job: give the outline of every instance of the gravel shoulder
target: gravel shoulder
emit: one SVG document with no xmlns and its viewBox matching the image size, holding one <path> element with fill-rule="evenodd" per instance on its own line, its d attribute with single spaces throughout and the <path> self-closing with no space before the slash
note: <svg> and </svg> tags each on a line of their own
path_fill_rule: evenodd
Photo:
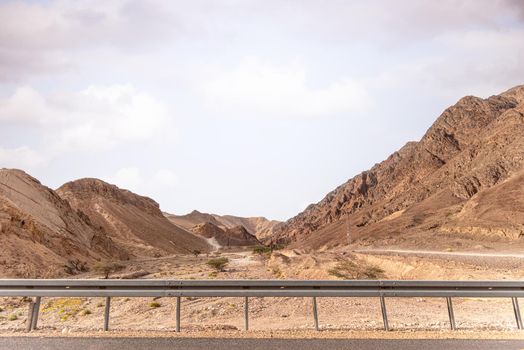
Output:
<svg viewBox="0 0 524 350">
<path fill-rule="evenodd" d="M 524 331 L 490 331 L 464 330 L 450 331 L 445 330 L 439 331 L 358 331 L 324 330 L 319 331 L 307 330 L 251 331 L 184 331 L 179 333 L 171 331 L 146 331 L 110 331 L 106 332 L 100 331 L 95 332 L 73 331 L 65 333 L 56 331 L 39 330 L 28 333 L 20 331 L 0 332 L 0 338 L 11 337 L 62 337 L 85 338 L 195 338 L 219 338 L 242 339 L 270 339 L 274 338 L 281 339 L 485 339 L 519 339 L 524 340 Z"/>
</svg>

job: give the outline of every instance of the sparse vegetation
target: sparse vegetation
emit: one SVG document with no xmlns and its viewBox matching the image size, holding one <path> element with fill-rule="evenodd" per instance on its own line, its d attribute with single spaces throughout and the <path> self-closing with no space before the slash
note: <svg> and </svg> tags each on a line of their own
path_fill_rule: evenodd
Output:
<svg viewBox="0 0 524 350">
<path fill-rule="evenodd" d="M 332 269 L 328 270 L 328 274 L 335 277 L 343 279 L 376 279 L 382 276 L 385 271 L 376 266 L 368 265 L 358 265 L 351 261 L 346 260 L 340 262 Z"/>
<path fill-rule="evenodd" d="M 125 266 L 113 261 L 102 261 L 100 262 L 99 262 L 94 265 L 92 270 L 99 273 L 103 274 L 104 278 L 108 279 L 110 274 L 118 271 L 122 270 Z"/>
<path fill-rule="evenodd" d="M 79 272 L 84 272 L 88 271 L 87 264 L 86 262 L 83 262 L 77 259 L 73 260 L 69 260 L 64 266 L 63 264 L 64 271 L 68 274 L 73 275 Z"/>
<path fill-rule="evenodd" d="M 252 251 L 253 251 L 254 254 L 264 254 L 269 253 L 271 252 L 271 248 L 266 246 L 255 246 Z"/>
<path fill-rule="evenodd" d="M 271 248 L 266 246 L 257 246 L 252 249 L 253 254 L 257 254 L 261 256 L 265 256 L 265 257 L 269 258 L 272 252 Z"/>
<path fill-rule="evenodd" d="M 193 255 L 196 257 L 198 257 L 202 252 L 200 250 L 196 249 L 192 251 Z"/>
<path fill-rule="evenodd" d="M 42 311 L 46 313 L 53 312 L 57 312 L 60 317 L 60 321 L 66 321 L 72 316 L 79 314 L 81 310 L 81 307 L 84 302 L 84 300 L 77 298 L 59 298 L 48 302 L 45 306 Z"/>
<path fill-rule="evenodd" d="M 158 308 L 162 305 L 158 302 L 154 301 L 152 302 L 148 305 L 152 308 Z"/>
<path fill-rule="evenodd" d="M 18 319 L 18 316 L 15 314 L 11 314 L 10 316 L 9 314 L 8 320 L 10 321 L 14 321 Z"/>
<path fill-rule="evenodd" d="M 268 246 L 257 246 L 253 247 L 252 251 L 254 254 L 265 255 L 270 256 L 273 251 L 282 249 L 286 246 L 282 244 L 272 244 Z"/>
<path fill-rule="evenodd" d="M 277 278 L 279 278 L 279 279 L 283 277 L 283 274 L 281 270 L 278 266 L 273 266 L 271 269 L 272 274 Z"/>
<path fill-rule="evenodd" d="M 83 316 L 89 315 L 93 313 L 88 309 L 85 309 L 83 310 L 79 313 Z"/>
<path fill-rule="evenodd" d="M 210 267 L 216 270 L 216 272 L 224 272 L 225 270 L 225 268 L 229 262 L 229 259 L 224 257 L 219 257 L 221 258 L 216 258 L 208 260 L 208 261 L 206 264 Z"/>
</svg>

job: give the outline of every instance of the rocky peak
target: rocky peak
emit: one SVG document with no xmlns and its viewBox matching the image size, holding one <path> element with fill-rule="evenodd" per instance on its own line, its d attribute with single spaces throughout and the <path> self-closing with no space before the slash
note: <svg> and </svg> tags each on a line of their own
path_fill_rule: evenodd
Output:
<svg viewBox="0 0 524 350">
<path fill-rule="evenodd" d="M 66 183 L 57 190 L 60 196 L 69 200 L 96 200 L 101 198 L 121 204 L 135 206 L 151 214 L 158 216 L 163 216 L 162 212 L 160 211 L 159 204 L 152 199 L 148 197 L 138 195 L 132 192 L 107 183 L 101 180 L 93 178 L 85 178 Z"/>
<path fill-rule="evenodd" d="M 514 99 L 518 104 L 520 104 L 524 103 L 524 85 L 519 85 L 508 90 L 501 94 L 501 96 Z"/>
</svg>

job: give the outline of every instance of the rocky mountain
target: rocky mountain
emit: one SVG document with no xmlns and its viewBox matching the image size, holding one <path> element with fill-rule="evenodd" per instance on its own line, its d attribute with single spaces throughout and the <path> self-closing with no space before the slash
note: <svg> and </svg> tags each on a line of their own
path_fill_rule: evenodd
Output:
<svg viewBox="0 0 524 350">
<path fill-rule="evenodd" d="M 222 215 L 202 213 L 196 210 L 195 210 L 190 213 L 185 215 L 177 215 L 166 213 L 164 213 L 169 220 L 180 227 L 190 230 L 197 225 L 200 225 L 206 223 L 210 223 L 223 229 L 230 229 L 239 226 L 244 227 L 250 234 L 255 236 L 259 239 L 263 239 L 272 235 L 276 227 L 282 223 L 275 220 L 269 220 L 263 217 L 241 217 L 229 215 Z"/>
<path fill-rule="evenodd" d="M 523 184 L 524 158 L 524 86 L 518 86 L 501 94 L 484 99 L 468 96 L 461 99 L 454 105 L 446 109 L 418 142 L 410 142 L 382 162 L 352 178 L 331 192 L 319 203 L 308 206 L 304 211 L 280 226 L 274 236 L 277 240 L 297 246 L 312 248 L 327 247 L 361 241 L 383 239 L 397 242 L 417 234 L 428 246 L 441 235 L 460 235 L 473 237 L 478 240 L 487 239 L 515 240 L 524 235 L 524 188 Z"/>
<path fill-rule="evenodd" d="M 176 253 L 188 254 L 194 250 L 207 251 L 211 248 L 204 239 L 173 224 L 162 214 L 158 204 L 154 200 L 133 193 L 97 179 L 81 179 L 64 184 L 56 191 L 63 199 L 68 201 L 73 208 L 81 210 L 87 215 L 94 224 L 102 228 L 115 243 L 129 254 L 135 256 L 159 256 Z"/>
<path fill-rule="evenodd" d="M 248 246 L 259 245 L 260 243 L 255 236 L 248 232 L 246 228 L 242 226 L 237 226 L 230 228 L 222 228 L 210 222 L 204 222 L 196 225 L 192 228 L 192 232 L 208 239 L 215 239 L 217 244 L 223 247 L 242 246 Z"/>
<path fill-rule="evenodd" d="M 50 277 L 63 276 L 80 272 L 96 261 L 102 259 L 127 259 L 128 255 L 122 250 L 107 236 L 105 231 L 96 224 L 82 211 L 72 207 L 54 191 L 42 185 L 39 181 L 20 170 L 8 169 L 0 169 L 0 243 L 2 247 L 0 254 L 0 277 Z"/>
</svg>

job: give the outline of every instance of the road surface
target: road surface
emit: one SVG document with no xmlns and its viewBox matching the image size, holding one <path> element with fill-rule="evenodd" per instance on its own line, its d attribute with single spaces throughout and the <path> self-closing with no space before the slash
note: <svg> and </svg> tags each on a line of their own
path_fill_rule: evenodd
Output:
<svg viewBox="0 0 524 350">
<path fill-rule="evenodd" d="M 9 349 L 24 350 L 28 349 L 45 350 L 73 350 L 77 349 L 88 350 L 109 349 L 113 350 L 148 349 L 162 350 L 166 349 L 201 350 L 234 350 L 238 349 L 261 350 L 283 349 L 290 350 L 314 350 L 318 349 L 329 350 L 428 350 L 519 350 L 524 349 L 524 340 L 399 340 L 377 339 L 253 339 L 177 338 L 81 338 L 69 337 L 65 338 L 55 337 L 42 338 L 38 337 L 0 337 L 0 349 Z"/>
<path fill-rule="evenodd" d="M 359 249 L 354 251 L 355 253 L 372 254 L 388 254 L 411 255 L 453 256 L 460 257 L 468 257 L 491 258 L 505 258 L 520 259 L 524 259 L 524 254 L 504 253 L 496 253 L 474 252 L 445 252 L 441 251 L 419 250 L 397 249 Z"/>
</svg>

